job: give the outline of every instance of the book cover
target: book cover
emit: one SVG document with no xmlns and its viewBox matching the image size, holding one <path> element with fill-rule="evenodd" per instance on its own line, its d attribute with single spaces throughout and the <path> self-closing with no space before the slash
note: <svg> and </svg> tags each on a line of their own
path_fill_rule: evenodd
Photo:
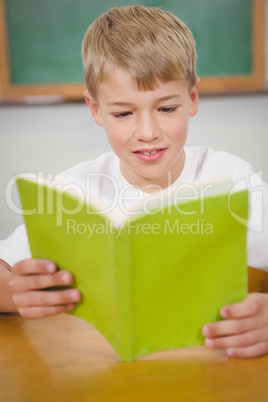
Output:
<svg viewBox="0 0 268 402">
<path fill-rule="evenodd" d="M 115 225 L 110 216 L 105 216 L 93 205 L 66 192 L 62 193 L 56 186 L 40 184 L 34 181 L 18 177 L 17 181 L 32 254 L 33 258 L 42 258 L 53 260 L 59 268 L 68 270 L 74 275 L 75 285 L 82 293 L 82 299 L 71 313 L 91 323 L 105 336 L 122 361 L 130 361 L 155 351 L 203 344 L 204 338 L 201 332 L 203 325 L 220 319 L 219 310 L 224 305 L 237 302 L 246 297 L 247 287 L 246 242 L 247 227 L 240 221 L 247 218 L 248 204 L 248 195 L 246 189 L 232 194 L 225 189 L 213 192 L 205 197 L 166 204 L 156 207 L 153 201 L 150 211 L 138 215 L 134 214 L 119 225 Z"/>
</svg>

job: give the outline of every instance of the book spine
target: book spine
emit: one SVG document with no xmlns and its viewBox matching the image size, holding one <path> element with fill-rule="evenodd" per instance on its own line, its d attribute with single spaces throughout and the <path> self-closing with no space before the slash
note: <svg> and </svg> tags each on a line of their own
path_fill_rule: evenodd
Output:
<svg viewBox="0 0 268 402">
<path fill-rule="evenodd" d="M 131 266 L 130 243 L 129 234 L 123 229 L 118 237 L 115 238 L 115 265 L 116 287 L 118 319 L 118 337 L 117 335 L 118 342 L 117 353 L 122 361 L 133 361 L 133 343 L 132 320 L 133 318 L 131 312 Z"/>
</svg>

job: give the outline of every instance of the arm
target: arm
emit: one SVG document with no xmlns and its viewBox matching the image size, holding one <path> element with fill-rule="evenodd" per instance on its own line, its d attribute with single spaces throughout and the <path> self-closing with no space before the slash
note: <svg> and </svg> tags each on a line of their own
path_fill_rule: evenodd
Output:
<svg viewBox="0 0 268 402">
<path fill-rule="evenodd" d="M 0 312 L 18 312 L 22 317 L 29 318 L 36 318 L 43 317 L 65 312 L 73 308 L 75 303 L 80 300 L 81 296 L 77 289 L 57 290 L 44 291 L 45 288 L 70 285 L 73 279 L 71 274 L 67 271 L 58 271 L 56 266 L 53 262 L 45 260 L 26 259 L 16 263 L 12 269 L 5 263 L 2 263 L 0 274 Z"/>
</svg>

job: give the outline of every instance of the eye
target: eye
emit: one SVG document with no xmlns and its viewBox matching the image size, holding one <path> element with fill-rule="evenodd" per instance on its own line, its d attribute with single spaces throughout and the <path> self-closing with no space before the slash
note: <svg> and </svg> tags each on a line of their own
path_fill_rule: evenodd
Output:
<svg viewBox="0 0 268 402">
<path fill-rule="evenodd" d="M 167 113 L 169 114 L 176 111 L 178 107 L 179 106 L 173 106 L 171 107 L 164 107 L 157 109 L 161 112 Z"/>
<path fill-rule="evenodd" d="M 113 113 L 113 116 L 116 118 L 120 118 L 118 119 L 123 118 L 124 118 L 132 114 L 131 112 L 124 112 L 120 113 Z"/>
</svg>

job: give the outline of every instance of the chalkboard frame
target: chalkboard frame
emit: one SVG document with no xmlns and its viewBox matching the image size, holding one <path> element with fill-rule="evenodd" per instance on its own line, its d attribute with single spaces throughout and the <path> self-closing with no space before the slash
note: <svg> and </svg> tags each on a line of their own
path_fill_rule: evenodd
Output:
<svg viewBox="0 0 268 402">
<path fill-rule="evenodd" d="M 199 88 L 201 93 L 223 93 L 264 89 L 265 82 L 265 0 L 252 0 L 252 29 L 251 33 L 252 49 L 252 69 L 251 74 L 246 75 L 224 76 L 201 76 L 201 80 Z M 84 83 L 39 84 L 23 85 L 16 85 L 11 82 L 10 75 L 9 50 L 6 15 L 5 8 L 5 0 L 0 0 L 0 58 L 1 62 L 0 73 L 0 94 L 3 99 L 19 99 L 34 96 L 54 96 L 69 100 L 76 99 L 82 99 L 85 87 Z"/>
</svg>

